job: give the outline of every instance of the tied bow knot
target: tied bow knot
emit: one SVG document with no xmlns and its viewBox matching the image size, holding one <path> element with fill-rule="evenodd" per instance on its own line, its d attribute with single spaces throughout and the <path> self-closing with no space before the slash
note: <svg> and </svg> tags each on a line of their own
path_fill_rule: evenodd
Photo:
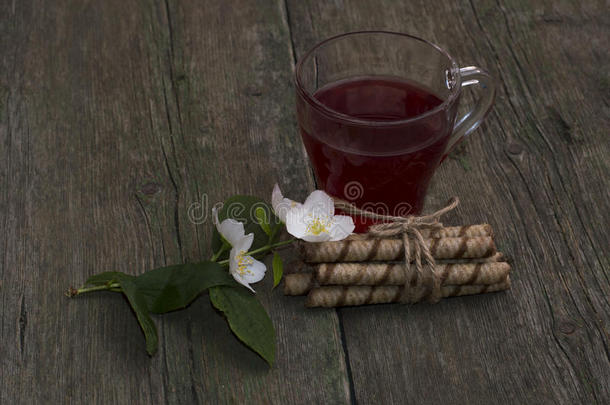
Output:
<svg viewBox="0 0 610 405">
<path fill-rule="evenodd" d="M 460 200 L 456 197 L 452 197 L 446 206 L 431 214 L 420 216 L 405 216 L 407 217 L 381 215 L 374 212 L 360 209 L 346 201 L 335 198 L 335 206 L 348 214 L 361 216 L 382 222 L 369 227 L 368 234 L 378 238 L 392 238 L 400 236 L 403 241 L 405 282 L 400 300 L 405 303 L 414 303 L 427 296 L 430 302 L 437 302 L 441 297 L 441 281 L 435 270 L 435 261 L 426 243 L 421 231 L 427 229 L 434 231 L 444 227 L 440 221 L 441 216 L 457 207 Z M 414 273 L 410 264 L 413 260 L 415 264 Z"/>
</svg>

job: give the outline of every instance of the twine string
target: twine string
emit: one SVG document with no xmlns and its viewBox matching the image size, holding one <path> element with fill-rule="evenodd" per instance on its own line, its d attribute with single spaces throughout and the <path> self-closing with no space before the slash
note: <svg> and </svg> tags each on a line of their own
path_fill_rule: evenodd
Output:
<svg viewBox="0 0 610 405">
<path fill-rule="evenodd" d="M 401 301 L 411 303 L 419 301 L 426 296 L 432 302 L 437 302 L 441 296 L 441 284 L 439 276 L 435 270 L 435 261 L 423 237 L 421 230 L 427 229 L 437 230 L 443 227 L 439 217 L 456 208 L 460 201 L 456 196 L 449 200 L 446 206 L 431 214 L 419 216 L 398 216 L 382 215 L 371 211 L 359 209 L 352 204 L 344 200 L 334 198 L 335 207 L 351 215 L 358 215 L 382 222 L 369 227 L 368 234 L 379 238 L 388 237 L 388 238 L 400 236 L 403 242 L 404 256 L 404 270 L 405 282 L 402 290 Z M 415 274 L 410 274 L 410 264 L 413 258 L 415 265 Z M 411 243 L 413 243 L 413 257 L 411 253 Z"/>
</svg>

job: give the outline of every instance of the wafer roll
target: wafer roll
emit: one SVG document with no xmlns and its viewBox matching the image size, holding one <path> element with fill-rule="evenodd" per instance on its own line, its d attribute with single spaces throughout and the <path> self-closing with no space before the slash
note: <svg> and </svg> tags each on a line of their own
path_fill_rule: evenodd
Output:
<svg viewBox="0 0 610 405">
<path fill-rule="evenodd" d="M 491 256 L 483 258 L 459 259 L 443 259 L 435 260 L 436 264 L 450 264 L 473 263 L 506 262 L 506 256 L 501 252 L 497 252 Z M 299 259 L 290 262 L 285 268 L 284 273 L 301 273 L 305 272 L 308 273 L 313 271 L 313 269 L 319 264 L 315 263 L 308 264 Z M 383 263 L 400 264 L 405 262 L 401 260 L 396 261 L 389 261 Z M 374 261 L 369 263 L 375 263 Z"/>
<path fill-rule="evenodd" d="M 487 224 L 477 224 L 473 225 L 445 227 L 438 229 L 424 229 L 421 235 L 427 238 L 434 238 L 457 237 L 481 237 L 486 236 L 493 237 L 493 231 L 491 225 Z"/>
<path fill-rule="evenodd" d="M 312 289 L 318 286 L 314 273 L 296 273 L 285 275 L 283 279 L 284 285 L 284 290 L 283 288 L 284 295 L 296 296 L 301 295 L 305 295 Z"/>
<path fill-rule="evenodd" d="M 360 240 L 348 239 L 342 241 L 318 243 L 301 242 L 297 248 L 301 258 L 304 262 L 314 263 L 329 262 L 359 262 L 400 260 L 404 255 L 403 241 L 399 239 L 364 239 Z M 441 238 L 425 239 L 426 245 L 435 259 L 486 258 L 497 252 L 492 237 L 460 237 L 458 238 Z M 415 244 L 411 243 L 410 248 L 413 254 Z"/>
<path fill-rule="evenodd" d="M 449 264 L 453 263 L 457 264 L 464 263 L 479 263 L 498 262 L 502 262 L 507 261 L 505 255 L 501 252 L 497 252 L 488 257 L 479 258 L 461 259 L 444 259 L 434 260 L 438 264 Z"/>
<path fill-rule="evenodd" d="M 493 237 L 493 230 L 490 224 L 477 224 L 473 225 L 456 226 L 437 228 L 424 228 L 420 229 L 420 232 L 424 238 L 434 238 L 457 237 L 482 237 L 486 236 Z M 374 238 L 375 237 L 367 233 L 359 234 L 355 233 L 350 235 L 347 239 L 361 240 Z"/>
<path fill-rule="evenodd" d="M 326 286 L 312 289 L 307 296 L 306 307 L 331 307 L 363 305 L 401 302 L 403 291 L 401 286 Z M 452 297 L 456 296 L 478 294 L 505 290 L 510 288 L 510 279 L 508 276 L 504 282 L 488 285 L 442 286 L 441 291 L 443 297 Z"/>
<path fill-rule="evenodd" d="M 344 263 L 337 264 L 321 264 L 315 267 L 313 273 L 303 273 L 289 274 L 284 277 L 284 295 L 303 295 L 319 285 L 396 285 L 401 286 L 405 284 L 405 272 L 402 264 Z M 503 262 L 495 262 L 497 263 L 437 264 L 435 270 L 440 277 L 441 285 L 464 285 L 468 284 L 487 285 L 499 283 L 505 280 L 510 271 L 510 264 Z"/>
<path fill-rule="evenodd" d="M 343 263 L 329 264 L 324 263 L 316 267 L 315 274 L 317 280 L 320 285 L 401 285 L 406 284 L 404 264 Z M 453 284 L 457 285 L 470 284 L 495 284 L 505 279 L 510 270 L 509 264 L 504 262 L 497 262 L 493 263 L 436 264 L 434 270 L 439 277 L 442 284 Z M 411 265 L 412 269 L 409 269 L 408 274 L 415 272 L 415 266 Z"/>
</svg>

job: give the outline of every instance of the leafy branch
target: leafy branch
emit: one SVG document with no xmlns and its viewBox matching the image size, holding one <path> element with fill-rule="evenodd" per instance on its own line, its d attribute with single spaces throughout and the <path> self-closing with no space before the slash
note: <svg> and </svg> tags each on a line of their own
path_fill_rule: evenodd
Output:
<svg viewBox="0 0 610 405">
<path fill-rule="evenodd" d="M 265 309 L 251 292 L 236 282 L 227 269 L 230 263 L 229 256 L 230 244 L 214 229 L 212 241 L 212 255 L 209 261 L 169 266 L 150 270 L 138 276 L 129 275 L 121 272 L 105 272 L 90 277 L 80 289 L 70 288 L 67 295 L 73 297 L 87 293 L 99 291 L 110 291 L 124 294 L 132 309 L 145 336 L 147 353 L 152 356 L 156 353 L 158 346 L 157 329 L 149 314 L 161 314 L 185 308 L 204 292 L 208 291 L 211 302 L 216 309 L 224 315 L 231 330 L 238 339 L 272 365 L 275 359 L 275 329 Z M 218 214 L 220 220 L 231 218 L 243 223 L 245 232 L 254 234 L 253 242 L 247 254 L 251 256 L 262 257 L 278 248 L 291 244 L 294 240 L 277 241 L 282 224 L 263 200 L 249 196 L 236 196 L 227 200 Z M 276 252 L 273 260 L 274 288 L 281 278 L 281 260 Z M 233 209 L 241 206 L 241 211 Z M 254 215 L 244 214 L 252 211 Z"/>
<path fill-rule="evenodd" d="M 199 263 L 174 265 L 155 269 L 136 276 L 118 272 L 106 272 L 91 276 L 80 289 L 70 288 L 67 295 L 73 297 L 86 293 L 105 290 L 124 294 L 133 310 L 146 339 L 146 350 L 151 357 L 157 350 L 158 343 L 157 329 L 149 314 L 160 314 L 185 308 L 204 292 L 208 291 L 211 303 L 226 319 L 231 330 L 240 341 L 272 365 L 275 359 L 275 330 L 266 310 L 249 290 L 254 291 L 250 285 L 261 280 L 266 273 L 266 266 L 257 260 L 272 252 L 273 287 L 278 286 L 283 274 L 283 262 L 277 250 L 292 243 L 295 239 L 280 241 L 278 237 L 285 221 L 288 233 L 307 242 L 315 242 L 340 240 L 352 233 L 355 227 L 351 217 L 334 214 L 333 199 L 321 190 L 312 191 L 303 204 L 284 198 L 276 183 L 272 193 L 273 209 L 261 199 L 250 196 L 237 196 L 229 198 L 220 210 L 216 207 L 212 210 L 215 227 L 211 243 L 212 256 L 210 260 Z"/>
</svg>

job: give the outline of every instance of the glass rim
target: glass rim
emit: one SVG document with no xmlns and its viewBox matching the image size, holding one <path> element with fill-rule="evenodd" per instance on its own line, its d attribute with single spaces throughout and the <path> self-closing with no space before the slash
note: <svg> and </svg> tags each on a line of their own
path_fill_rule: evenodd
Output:
<svg viewBox="0 0 610 405">
<path fill-rule="evenodd" d="M 461 91 L 461 77 L 458 64 L 452 56 L 445 50 L 439 46 L 429 41 L 409 34 L 397 32 L 381 30 L 365 30 L 363 31 L 354 31 L 336 35 L 318 43 L 308 50 L 297 62 L 294 77 L 296 90 L 313 108 L 326 115 L 337 120 L 346 121 L 352 124 L 366 126 L 384 127 L 397 126 L 413 122 L 443 110 L 456 100 Z M 340 112 L 325 105 L 313 96 L 310 92 L 306 90 L 300 78 L 305 60 L 306 62 L 317 50 L 330 43 L 347 37 L 371 34 L 396 35 L 421 42 L 433 48 L 448 60 L 455 78 L 455 83 L 453 88 L 449 89 L 449 96 L 439 105 L 425 112 L 415 116 L 400 120 L 386 121 L 380 121 L 357 118 Z"/>
</svg>

